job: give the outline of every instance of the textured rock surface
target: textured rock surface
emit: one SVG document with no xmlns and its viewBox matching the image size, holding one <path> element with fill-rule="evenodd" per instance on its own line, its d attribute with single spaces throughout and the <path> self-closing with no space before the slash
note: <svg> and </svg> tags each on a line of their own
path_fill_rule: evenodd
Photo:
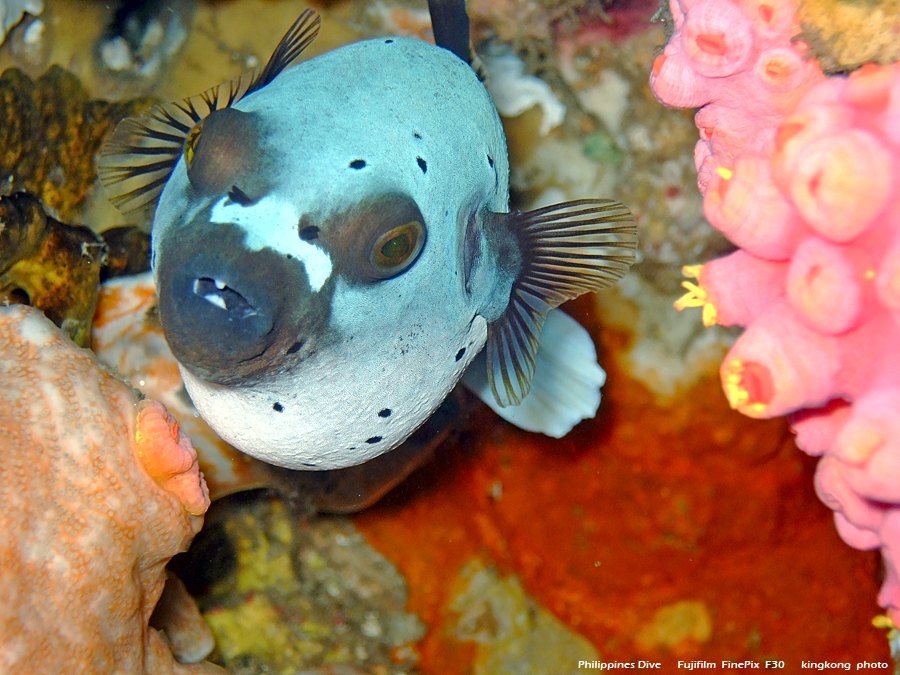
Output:
<svg viewBox="0 0 900 675">
<path fill-rule="evenodd" d="M 91 323 L 97 302 L 102 267 L 107 257 L 107 248 L 102 239 L 88 228 L 66 225 L 47 215 L 38 199 L 27 193 L 17 193 L 7 197 L 0 197 L 0 304 L 27 304 L 38 308 L 80 346 L 88 346 Z"/>
<path fill-rule="evenodd" d="M 125 103 L 89 101 L 78 78 L 57 66 L 53 66 L 35 81 L 18 69 L 8 69 L 0 76 L 0 178 L 5 190 L 26 190 L 37 195 L 46 206 L 56 210 L 63 221 L 71 223 L 95 181 L 94 156 L 106 134 L 124 117 L 135 113 L 150 104 L 149 100 L 139 99 Z"/>
<path fill-rule="evenodd" d="M 886 65 L 900 60 L 900 42 L 897 38 L 900 31 L 900 2 L 896 0 L 871 0 L 867 2 L 858 2 L 850 0 L 800 0 L 798 10 L 798 19 L 801 27 L 803 40 L 809 45 L 811 55 L 818 59 L 820 65 L 826 73 L 848 72 L 868 63 Z"/>
<path fill-rule="evenodd" d="M 194 575 L 186 574 L 187 585 L 197 593 L 200 607 L 214 632 L 218 646 L 213 658 L 237 673 L 276 673 L 288 675 L 307 668 L 326 668 L 331 664 L 376 673 L 397 675 L 418 672 L 415 644 L 426 629 L 416 616 L 406 611 L 407 591 L 405 581 L 385 557 L 373 550 L 344 517 L 320 517 L 301 523 L 296 514 L 271 493 L 237 495 L 214 504 L 208 524 L 189 554 Z"/>
<path fill-rule="evenodd" d="M 191 446 L 159 403 L 137 400 L 136 392 L 101 369 L 90 351 L 79 349 L 34 308 L 18 306 L 0 308 L 0 526 L 4 536 L 0 545 L 0 669 L 5 673 L 184 673 L 219 672 L 208 664 L 179 665 L 158 633 L 147 624 L 165 583 L 164 566 L 173 555 L 185 549 L 201 525 L 208 500 Z"/>
</svg>

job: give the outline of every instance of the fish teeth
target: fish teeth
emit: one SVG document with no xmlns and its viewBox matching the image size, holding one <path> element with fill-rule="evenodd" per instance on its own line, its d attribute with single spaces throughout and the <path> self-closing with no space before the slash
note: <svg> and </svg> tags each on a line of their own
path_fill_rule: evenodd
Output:
<svg viewBox="0 0 900 675">
<path fill-rule="evenodd" d="M 228 310 L 226 303 L 223 297 L 217 294 L 209 294 L 203 296 L 205 300 L 218 307 L 224 310 Z"/>
</svg>

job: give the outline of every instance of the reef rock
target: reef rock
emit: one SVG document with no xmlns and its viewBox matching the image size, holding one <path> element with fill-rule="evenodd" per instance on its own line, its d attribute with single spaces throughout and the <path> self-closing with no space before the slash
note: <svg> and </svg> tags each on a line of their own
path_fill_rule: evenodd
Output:
<svg viewBox="0 0 900 675">
<path fill-rule="evenodd" d="M 20 192 L 7 197 L 0 197 L 0 304 L 27 304 L 38 308 L 80 346 L 87 346 L 93 314 L 97 303 L 102 267 L 107 257 L 107 248 L 102 238 L 87 227 L 64 225 L 46 214 L 39 200 L 31 194 Z"/>
<path fill-rule="evenodd" d="M 94 158 L 104 138 L 122 118 L 135 114 L 153 103 L 147 98 L 120 103 L 87 100 L 87 95 L 77 77 L 58 66 L 53 66 L 37 80 L 33 80 L 20 70 L 13 68 L 0 74 L 0 183 L 4 183 L 4 191 L 26 190 L 38 196 L 45 205 L 58 211 L 61 221 L 71 222 L 94 184 L 96 175 Z"/>
<path fill-rule="evenodd" d="M 165 565 L 173 555 L 184 550 L 200 528 L 209 500 L 192 445 L 160 403 L 140 399 L 135 391 L 103 370 L 91 352 L 78 348 L 35 308 L 19 305 L 0 308 L 0 507 L 0 670 L 7 675 L 22 673 L 214 673 L 222 670 L 207 663 L 183 665 L 176 662 L 161 634 L 147 625 L 165 583 Z"/>
</svg>

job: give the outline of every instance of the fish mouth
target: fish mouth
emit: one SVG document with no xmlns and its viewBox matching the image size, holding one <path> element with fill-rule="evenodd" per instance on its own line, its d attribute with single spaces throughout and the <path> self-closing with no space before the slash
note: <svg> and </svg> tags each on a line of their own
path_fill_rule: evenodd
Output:
<svg viewBox="0 0 900 675">
<path fill-rule="evenodd" d="M 298 363 L 307 355 L 328 321 L 333 283 L 316 293 L 311 291 L 303 262 L 270 248 L 251 250 L 244 244 L 245 232 L 238 226 L 196 219 L 170 236 L 162 237 L 156 242 L 154 250 L 160 320 L 169 346 L 178 363 L 203 381 L 228 386 L 254 386 Z"/>
<path fill-rule="evenodd" d="M 231 317 L 238 320 L 242 320 L 259 315 L 258 310 L 240 293 L 231 287 L 225 282 L 219 279 L 207 277 L 199 277 L 193 281 L 193 292 L 214 306 L 225 312 Z"/>
</svg>

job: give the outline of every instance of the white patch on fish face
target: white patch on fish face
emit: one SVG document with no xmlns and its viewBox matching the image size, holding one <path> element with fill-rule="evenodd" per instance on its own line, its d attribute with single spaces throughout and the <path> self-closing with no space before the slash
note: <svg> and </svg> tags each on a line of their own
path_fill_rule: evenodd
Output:
<svg viewBox="0 0 900 675">
<path fill-rule="evenodd" d="M 307 273 L 311 289 L 317 293 L 332 274 L 333 268 L 331 259 L 327 253 L 317 246 L 301 239 L 297 232 L 299 214 L 292 204 L 273 195 L 267 195 L 255 203 L 246 206 L 233 202 L 229 197 L 223 197 L 213 206 L 210 223 L 223 224 L 230 223 L 242 227 L 246 232 L 245 246 L 254 252 L 268 247 L 293 256 L 303 263 Z"/>
</svg>

